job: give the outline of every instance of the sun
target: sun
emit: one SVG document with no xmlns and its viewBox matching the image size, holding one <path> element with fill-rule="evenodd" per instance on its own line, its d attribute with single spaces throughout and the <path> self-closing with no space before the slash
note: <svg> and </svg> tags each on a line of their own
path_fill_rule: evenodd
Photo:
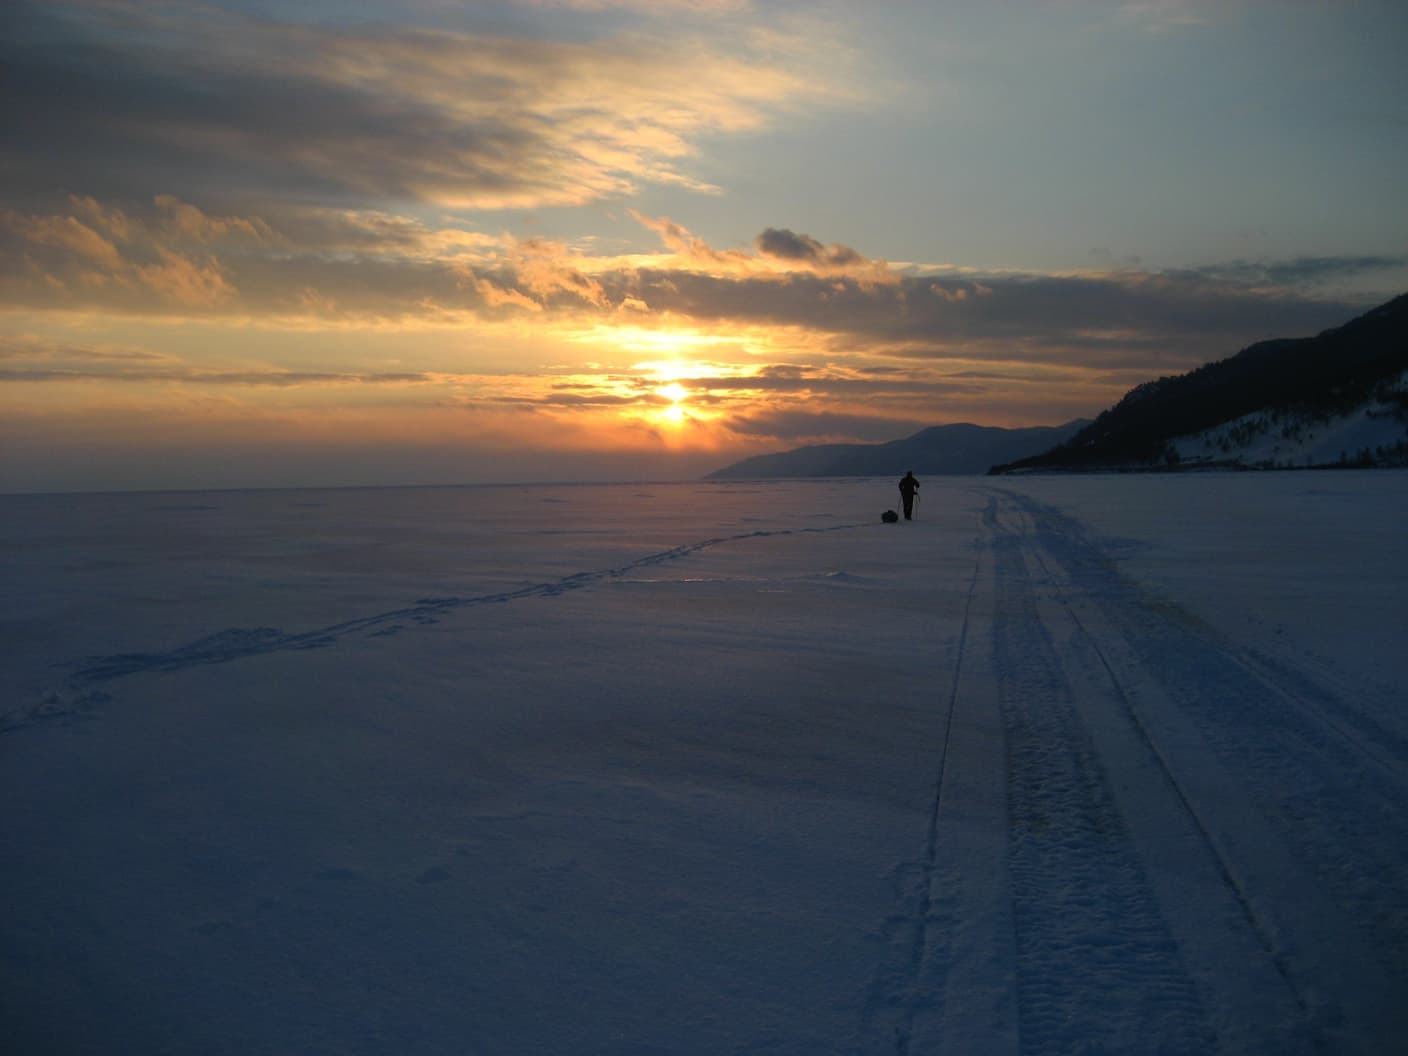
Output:
<svg viewBox="0 0 1408 1056">
<path fill-rule="evenodd" d="M 677 381 L 673 381 L 654 389 L 655 394 L 670 401 L 670 406 L 659 412 L 658 418 L 666 424 L 679 425 L 686 421 L 688 416 L 683 406 L 684 402 L 689 395 L 689 390 Z"/>
</svg>

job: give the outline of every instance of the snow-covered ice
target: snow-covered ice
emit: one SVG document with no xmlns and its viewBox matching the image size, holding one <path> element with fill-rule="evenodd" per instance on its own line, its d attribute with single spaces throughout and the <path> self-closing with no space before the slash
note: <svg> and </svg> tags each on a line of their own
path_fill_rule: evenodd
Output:
<svg viewBox="0 0 1408 1056">
<path fill-rule="evenodd" d="M 27 496 L 0 497 L 4 651 L 0 711 L 0 1033 L 6 1053 L 281 1054 L 1398 1053 L 1408 1032 L 1408 662 L 1404 651 L 1408 472 L 926 479 L 915 522 L 879 523 L 897 497 L 892 480 Z"/>
</svg>

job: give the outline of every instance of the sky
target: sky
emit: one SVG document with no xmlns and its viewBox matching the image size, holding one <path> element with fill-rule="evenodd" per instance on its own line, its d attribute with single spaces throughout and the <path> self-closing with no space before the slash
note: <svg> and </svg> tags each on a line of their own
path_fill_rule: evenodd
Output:
<svg viewBox="0 0 1408 1056">
<path fill-rule="evenodd" d="M 729 0 L 519 0 L 512 2 L 10 0 L 0 21 L 0 492 L 692 478 L 753 454 L 824 442 L 881 442 L 952 421 L 1017 428 L 1092 417 L 1137 384 L 1227 356 L 1262 338 L 1316 334 L 1408 289 L 1408 8 L 1397 0 L 1044 0 L 818 3 Z"/>
</svg>

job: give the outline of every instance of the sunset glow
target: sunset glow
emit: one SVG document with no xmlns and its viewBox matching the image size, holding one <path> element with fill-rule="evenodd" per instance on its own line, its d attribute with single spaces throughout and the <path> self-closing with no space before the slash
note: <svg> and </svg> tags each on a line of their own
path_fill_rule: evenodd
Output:
<svg viewBox="0 0 1408 1056">
<path fill-rule="evenodd" d="M 680 383 L 675 382 L 656 389 L 656 393 L 668 399 L 674 404 L 679 405 L 688 395 L 688 391 Z"/>
<path fill-rule="evenodd" d="M 1228 355 L 1259 338 L 1314 334 L 1408 287 L 1408 200 L 1396 174 L 1408 168 L 1404 139 L 1382 134 L 1408 94 L 1398 51 L 1408 20 L 1394 5 L 1217 5 L 1190 0 L 1161 4 L 772 6 L 535 0 L 501 5 L 269 5 L 22 0 L 8 9 L 0 46 L 13 77 L 0 221 L 0 490 L 692 476 L 751 454 L 822 442 L 881 442 L 949 421 L 1020 427 L 1094 415 L 1136 384 Z M 1250 84 L 1295 120 L 1266 125 Z M 1296 40 L 1313 60 L 1288 65 L 1270 42 Z"/>
</svg>

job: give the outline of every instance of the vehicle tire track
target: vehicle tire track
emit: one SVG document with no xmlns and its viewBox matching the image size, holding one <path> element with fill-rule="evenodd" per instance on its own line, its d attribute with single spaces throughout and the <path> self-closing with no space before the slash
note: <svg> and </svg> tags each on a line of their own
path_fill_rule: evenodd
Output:
<svg viewBox="0 0 1408 1056">
<path fill-rule="evenodd" d="M 1405 933 L 1408 869 L 1408 820 L 1403 809 L 1403 758 L 1391 736 L 1377 742 L 1361 740 L 1367 719 L 1300 673 L 1265 663 L 1123 578 L 1076 521 L 1019 495 L 1004 491 L 1005 499 L 1032 525 L 1027 537 L 1030 551 L 1116 692 L 1122 710 L 1198 831 L 1201 851 L 1189 844 L 1185 851 L 1210 857 L 1264 951 L 1292 992 L 1299 1010 L 1277 1016 L 1264 1030 L 1294 1018 L 1302 1029 L 1259 1051 L 1286 1052 L 1296 1043 L 1322 1051 L 1383 1051 L 1355 1039 L 1399 1037 L 1408 1024 L 1398 1008 L 1408 980 Z M 1204 983 L 1235 989 L 1239 981 L 1210 963 Z M 1186 934 L 1208 954 L 1214 944 L 1198 930 Z M 1280 1000 L 1266 991 L 1249 996 L 1266 1005 Z"/>
<path fill-rule="evenodd" d="M 1030 567 L 1021 528 L 993 520 L 996 603 L 992 631 L 998 701 L 1005 735 L 1009 833 L 1009 862 L 1016 941 L 1017 1000 L 1022 1053 L 1032 1056 L 1078 1052 L 1207 1052 L 1216 1050 L 1216 1038 L 1110 785 L 1105 764 L 1085 723 L 1038 595 L 1039 570 Z"/>
<path fill-rule="evenodd" d="M 1190 617 L 1172 618 L 1167 607 L 1153 602 L 1106 564 L 1073 521 L 1023 498 L 1023 508 L 1037 519 L 1044 544 L 1064 566 L 1101 579 L 1101 587 L 1082 591 L 1098 603 L 1111 625 L 1120 627 L 1134 657 L 1144 670 L 1156 673 L 1166 695 L 1180 704 L 1226 769 L 1237 774 L 1293 854 L 1332 888 L 1343 905 L 1356 907 L 1353 916 L 1363 938 L 1380 947 L 1383 967 L 1404 976 L 1408 946 L 1408 814 L 1408 755 L 1389 733 L 1377 727 L 1361 732 L 1340 718 L 1348 709 L 1336 708 L 1337 696 L 1304 676 L 1289 677 L 1246 653 Z"/>
<path fill-rule="evenodd" d="M 1037 602 L 1047 626 L 1065 628 L 1061 660 L 1090 732 L 1153 888 L 1218 1035 L 1216 1052 L 1273 1056 L 1307 1056 L 1325 1051 L 1310 1027 L 1311 1013 L 1275 953 L 1274 928 L 1257 910 L 1199 811 L 1134 704 L 1136 695 L 1156 711 L 1168 712 L 1168 701 L 1151 701 L 1145 674 L 1137 664 L 1118 663 L 1109 626 L 1091 617 L 1083 595 L 1062 576 L 1025 517 L 1023 547 L 1043 579 Z M 1245 800 L 1242 790 L 1224 787 L 1219 798 L 1224 810 Z"/>
</svg>

